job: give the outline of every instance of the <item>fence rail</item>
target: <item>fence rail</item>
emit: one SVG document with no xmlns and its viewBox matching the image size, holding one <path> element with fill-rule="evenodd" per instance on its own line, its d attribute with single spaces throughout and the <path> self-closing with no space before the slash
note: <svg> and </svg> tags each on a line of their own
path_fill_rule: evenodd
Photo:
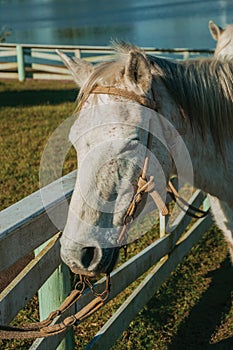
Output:
<svg viewBox="0 0 233 350">
<path fill-rule="evenodd" d="M 102 61 L 112 59 L 113 49 L 107 46 L 70 46 L 40 45 L 18 44 L 7 44 L 0 44 L 0 78 L 6 78 L 19 79 L 19 81 L 23 81 L 27 78 L 57 80 L 73 80 L 68 70 L 63 65 L 60 58 L 56 53 L 56 49 L 59 49 L 70 55 L 96 63 Z M 145 47 L 144 50 L 151 55 L 164 55 L 162 56 L 185 59 L 202 55 L 212 55 L 215 50 L 207 49 L 189 49 L 185 48 L 167 49 L 149 47 Z"/>
<path fill-rule="evenodd" d="M 10 207 L 0 212 L 0 220 L 2 224 L 0 234 L 0 248 L 1 260 L 0 271 L 3 271 L 36 248 L 36 256 L 22 271 L 0 294 L 0 323 L 8 324 L 36 293 L 39 289 L 39 302 L 44 306 L 40 308 L 42 318 L 46 317 L 50 311 L 57 308 L 62 300 L 69 292 L 70 287 L 68 270 L 61 264 L 59 253 L 59 240 L 60 234 L 52 222 L 48 219 L 47 212 L 57 218 L 63 216 L 60 224 L 65 223 L 69 199 L 71 195 L 75 181 L 76 173 L 72 172 L 68 175 L 45 187 L 42 194 L 39 190 Z M 109 320 L 88 345 L 86 349 L 103 349 L 103 343 L 105 349 L 110 347 L 140 310 L 149 300 L 154 292 L 176 267 L 183 257 L 209 227 L 212 222 L 211 217 L 199 220 L 183 235 L 184 231 L 190 223 L 191 218 L 181 212 L 174 222 L 174 228 L 170 234 L 166 234 L 111 273 L 111 292 L 108 301 L 114 298 L 128 286 L 153 267 L 142 282 Z M 73 338 L 71 332 L 64 338 L 62 334 L 49 338 L 36 339 L 29 350 L 69 350 L 73 349 Z M 71 311 L 78 311 L 91 300 L 92 294 L 88 289 L 79 301 Z M 200 191 L 196 191 L 189 202 L 196 206 L 201 206 L 205 197 Z M 102 290 L 106 280 L 102 279 L 94 286 L 98 290 Z M 45 209 L 42 199 L 45 195 L 51 199 Z M 63 195 L 58 195 L 57 186 L 63 186 Z M 15 254 L 9 254 L 10 248 L 14 247 Z M 55 321 L 60 322 L 60 316 Z"/>
</svg>

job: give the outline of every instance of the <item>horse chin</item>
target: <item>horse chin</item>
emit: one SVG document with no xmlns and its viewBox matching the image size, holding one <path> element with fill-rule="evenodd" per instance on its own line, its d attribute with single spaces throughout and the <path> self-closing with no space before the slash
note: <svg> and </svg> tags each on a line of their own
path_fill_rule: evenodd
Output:
<svg viewBox="0 0 233 350">
<path fill-rule="evenodd" d="M 95 273 L 96 272 L 90 271 L 85 270 L 87 269 L 82 269 L 75 267 L 70 267 L 71 271 L 75 274 L 89 277 L 95 277 L 99 275 Z"/>
</svg>

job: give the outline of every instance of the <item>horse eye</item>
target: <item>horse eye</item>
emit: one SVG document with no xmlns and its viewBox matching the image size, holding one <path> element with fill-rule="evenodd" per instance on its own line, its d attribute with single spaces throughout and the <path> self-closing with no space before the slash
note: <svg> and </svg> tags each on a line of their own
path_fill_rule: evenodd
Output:
<svg viewBox="0 0 233 350">
<path fill-rule="evenodd" d="M 130 140 L 133 141 L 139 142 L 140 141 L 138 137 L 136 135 L 135 137 Z"/>
</svg>

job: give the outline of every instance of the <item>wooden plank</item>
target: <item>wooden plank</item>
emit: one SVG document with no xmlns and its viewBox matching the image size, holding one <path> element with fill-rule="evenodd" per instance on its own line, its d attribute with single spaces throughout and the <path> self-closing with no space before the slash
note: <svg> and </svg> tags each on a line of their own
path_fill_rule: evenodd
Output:
<svg viewBox="0 0 233 350">
<path fill-rule="evenodd" d="M 0 70 L 4 70 L 11 69 L 17 70 L 18 66 L 19 65 L 15 62 L 11 62 L 9 63 L 0 63 Z"/>
<path fill-rule="evenodd" d="M 73 188 L 76 178 L 76 170 L 67 175 L 42 188 L 9 207 L 5 209 L 0 212 L 0 238 L 1 240 L 10 233 L 14 232 L 15 229 L 24 225 L 31 219 L 36 217 L 47 209 L 58 203 L 65 198 L 65 196 L 69 195 Z M 47 203 L 46 204 L 46 208 L 44 207 L 43 198 L 46 198 Z"/>
<path fill-rule="evenodd" d="M 48 53 L 37 51 L 32 50 L 31 53 L 31 57 L 43 59 L 55 61 L 62 61 L 60 57 L 56 54 L 56 52 L 53 53 L 55 54 Z"/>
<path fill-rule="evenodd" d="M 61 263 L 60 252 L 60 245 L 59 240 L 60 234 L 57 234 L 49 243 L 20 273 L 0 294 L 0 324 L 7 324 L 15 317 L 19 310 L 21 310 L 36 293 L 38 290 L 45 282 L 52 273 L 59 265 Z"/>
<path fill-rule="evenodd" d="M 50 72 L 55 73 L 67 74 L 68 73 L 68 69 L 63 67 L 54 66 L 45 64 L 42 64 L 32 63 L 32 69 L 40 71 Z"/>
<path fill-rule="evenodd" d="M 18 77 L 18 73 L 6 72 L 0 72 L 0 78 L 5 79 L 17 79 Z"/>
<path fill-rule="evenodd" d="M 16 49 L 14 50 L 10 50 L 12 49 L 5 50 L 1 48 L 0 49 L 0 57 L 9 57 L 16 56 Z"/>
<path fill-rule="evenodd" d="M 60 226 L 65 225 L 68 208 L 68 203 L 66 198 L 70 198 L 72 193 L 76 177 L 76 171 L 73 172 L 58 180 L 7 208 L 0 212 L 0 254 L 1 258 L 0 263 L 0 272 L 9 267 L 21 258 L 31 252 L 54 235 L 58 230 L 54 223 L 50 221 L 49 215 L 53 217 Z M 41 194 L 47 197 L 47 205 L 45 208 L 44 206 Z M 12 249 L 14 246 L 14 254 L 8 254 Z"/>
<path fill-rule="evenodd" d="M 69 74 L 70 75 L 62 74 L 54 74 L 38 73 L 33 73 L 33 77 L 34 79 L 43 80 L 69 80 L 73 81 L 73 77 Z"/>
<path fill-rule="evenodd" d="M 194 244 L 196 244 L 202 235 L 210 226 L 212 222 L 211 217 L 209 216 L 197 222 L 188 232 L 180 244 L 174 249 L 169 258 L 165 258 L 157 264 L 130 296 L 116 312 L 105 324 L 88 345 L 87 345 L 86 350 L 102 350 L 103 348 L 108 349 L 112 346 L 129 324 L 148 301 L 153 297 L 154 293 L 176 268 L 178 264 L 182 261 L 183 257 L 187 254 Z"/>
</svg>

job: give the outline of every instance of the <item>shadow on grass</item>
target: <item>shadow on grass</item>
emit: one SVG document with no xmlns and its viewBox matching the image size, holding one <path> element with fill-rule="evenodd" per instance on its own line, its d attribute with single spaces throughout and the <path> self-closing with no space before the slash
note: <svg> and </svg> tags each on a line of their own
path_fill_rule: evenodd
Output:
<svg viewBox="0 0 233 350">
<path fill-rule="evenodd" d="M 233 289 L 232 268 L 230 261 L 227 259 L 224 260 L 219 269 L 214 270 L 207 275 L 212 281 L 209 287 L 195 306 L 194 306 L 187 319 L 181 324 L 177 333 L 168 347 L 168 350 L 187 350 L 191 349 L 202 350 L 225 350 L 233 349 L 233 334 L 227 334 L 228 338 L 217 343 L 211 344 L 210 343 L 211 338 L 221 324 L 224 316 L 228 314 L 231 307 L 231 293 Z"/>
<path fill-rule="evenodd" d="M 58 89 L 54 90 L 50 89 L 43 89 L 38 90 L 34 90 L 12 91 L 0 91 L 0 106 L 3 107 L 29 106 L 38 105 L 43 105 L 47 104 L 52 105 L 60 104 L 66 102 L 74 102 L 76 99 L 78 93 L 77 89 Z"/>
</svg>

